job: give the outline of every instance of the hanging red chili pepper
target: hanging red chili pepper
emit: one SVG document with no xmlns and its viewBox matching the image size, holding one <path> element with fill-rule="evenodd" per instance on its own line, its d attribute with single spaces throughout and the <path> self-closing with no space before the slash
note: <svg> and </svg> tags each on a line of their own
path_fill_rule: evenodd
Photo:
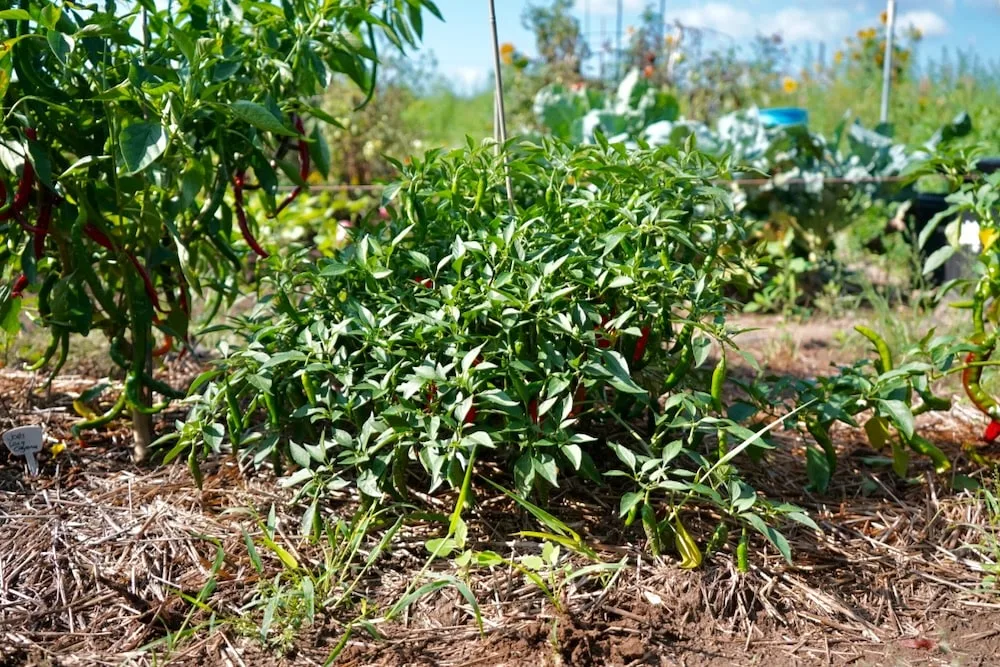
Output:
<svg viewBox="0 0 1000 667">
<path fill-rule="evenodd" d="M 51 222 L 54 200 L 53 194 L 47 189 L 43 190 L 41 209 L 40 208 L 37 229 L 34 235 L 33 242 L 33 246 L 34 256 L 36 260 L 40 260 L 44 254 L 45 239 L 48 233 Z"/>
<path fill-rule="evenodd" d="M 300 116 L 294 114 L 293 119 L 294 125 L 300 136 L 297 146 L 299 161 L 299 178 L 304 183 L 308 178 L 311 169 L 310 158 L 303 120 Z M 272 217 L 277 216 L 302 193 L 303 186 L 297 184 L 290 194 L 280 203 Z"/>
<path fill-rule="evenodd" d="M 144 290 L 155 309 L 161 312 L 165 312 L 162 308 L 152 280 L 146 269 L 132 252 L 126 251 L 125 255 L 140 276 L 144 286 Z M 108 236 L 100 229 L 92 223 L 87 223 L 84 228 L 84 233 L 92 240 L 104 248 L 113 252 L 116 250 L 114 244 Z"/>
<path fill-rule="evenodd" d="M 159 348 L 154 349 L 152 353 L 154 357 L 159 357 L 164 356 L 172 350 L 173 344 L 173 338 L 167 334 L 164 338 L 163 344 Z"/>
<path fill-rule="evenodd" d="M 244 239 L 248 245 L 256 254 L 262 258 L 266 258 L 270 256 L 260 245 L 250 230 L 244 206 L 243 192 L 245 185 L 245 171 L 238 171 L 234 178 L 234 188 L 235 210 L 239 227 Z"/>
<path fill-rule="evenodd" d="M 995 421 L 991 421 L 984 433 L 983 440 L 988 443 L 992 443 L 1000 437 L 1000 422 Z"/>
<path fill-rule="evenodd" d="M 636 363 L 641 360 L 648 343 L 651 331 L 649 326 L 646 326 L 641 329 L 641 335 L 636 344 L 635 350 L 633 354 L 633 363 Z"/>
<path fill-rule="evenodd" d="M 14 211 L 20 212 L 26 209 L 28 205 L 30 197 L 34 189 L 35 175 L 34 167 L 29 159 L 25 158 L 22 172 L 22 176 L 15 194 L 13 205 Z"/>
<path fill-rule="evenodd" d="M 22 296 L 24 289 L 29 285 L 29 281 L 26 275 L 20 274 L 13 284 L 11 291 L 11 298 L 18 298 Z"/>
</svg>

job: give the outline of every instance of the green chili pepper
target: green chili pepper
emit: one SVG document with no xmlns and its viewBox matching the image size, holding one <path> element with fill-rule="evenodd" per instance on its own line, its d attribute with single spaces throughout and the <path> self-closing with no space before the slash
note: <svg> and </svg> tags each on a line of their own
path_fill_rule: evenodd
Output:
<svg viewBox="0 0 1000 667">
<path fill-rule="evenodd" d="M 308 372 L 303 372 L 301 376 L 301 383 L 307 399 L 311 405 L 315 406 L 317 403 L 317 392 L 313 381 Z"/>
<path fill-rule="evenodd" d="M 737 560 L 737 567 L 738 571 L 745 574 L 749 571 L 748 556 L 748 536 L 746 528 L 743 528 L 740 540 L 738 544 L 736 552 Z"/>
<path fill-rule="evenodd" d="M 886 373 L 893 370 L 893 359 L 888 345 L 884 339 L 873 330 L 862 325 L 856 325 L 855 330 L 866 338 L 874 345 L 879 356 L 879 373 Z"/>
<path fill-rule="evenodd" d="M 722 389 L 726 378 L 727 368 L 726 355 L 724 349 L 722 355 L 712 374 L 711 385 L 711 396 L 713 407 L 718 413 L 722 413 L 723 409 L 722 398 Z"/>
<path fill-rule="evenodd" d="M 909 446 L 916 452 L 931 459 L 938 474 L 943 473 L 950 469 L 951 465 L 950 461 L 944 453 L 938 448 L 920 435 L 914 434 L 908 441 Z"/>
<path fill-rule="evenodd" d="M 406 480 L 408 457 L 403 451 L 395 451 L 393 458 L 393 467 L 392 471 L 393 479 L 393 486 L 398 493 L 403 499 L 407 499 L 409 496 Z"/>
<path fill-rule="evenodd" d="M 269 423 L 271 427 L 277 427 L 279 423 L 279 414 L 272 392 L 264 392 L 262 396 L 268 413 Z"/>
<path fill-rule="evenodd" d="M 660 542 L 659 528 L 654 511 L 648 503 L 642 503 L 641 513 L 642 523 L 647 539 L 651 554 L 655 556 L 661 555 L 662 550 Z"/>
<path fill-rule="evenodd" d="M 49 363 L 49 362 L 55 354 L 62 339 L 62 334 L 61 330 L 53 327 L 51 341 L 40 359 L 27 368 L 33 372 L 39 370 Z"/>
<path fill-rule="evenodd" d="M 119 396 L 114 405 L 105 413 L 92 419 L 80 421 L 72 425 L 71 431 L 75 439 L 79 439 L 81 431 L 85 430 L 98 428 L 109 423 L 120 415 L 126 405 L 126 395 L 124 390 Z"/>
<path fill-rule="evenodd" d="M 73 249 L 74 269 L 82 276 L 84 281 L 110 320 L 114 322 L 121 322 L 122 316 L 115 302 L 106 291 L 93 269 L 90 256 L 83 240 L 83 230 L 87 222 L 86 213 L 81 207 L 81 213 L 71 230 L 71 242 Z"/>
</svg>

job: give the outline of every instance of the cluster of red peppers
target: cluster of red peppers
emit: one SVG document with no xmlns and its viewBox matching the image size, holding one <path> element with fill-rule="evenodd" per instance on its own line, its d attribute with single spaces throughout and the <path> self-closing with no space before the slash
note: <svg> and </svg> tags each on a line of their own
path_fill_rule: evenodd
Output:
<svg viewBox="0 0 1000 667">
<path fill-rule="evenodd" d="M 49 233 L 52 220 L 53 210 L 58 198 L 54 192 L 37 180 L 33 162 L 25 155 L 22 172 L 14 198 L 10 205 L 0 209 L 0 221 L 14 219 L 22 229 L 33 235 L 32 246 L 35 260 L 40 260 L 44 253 L 46 238 Z M 160 306 L 152 279 L 146 269 L 133 253 L 125 251 L 126 257 L 139 274 L 150 301 L 160 312 L 164 312 Z M 84 227 L 84 234 L 106 249 L 116 252 L 117 250 L 108 235 L 91 222 Z M 25 215 L 37 185 L 40 191 L 40 203 L 37 224 L 32 226 L 26 221 Z M 29 284 L 29 278 L 22 273 L 15 281 L 11 291 L 12 298 L 20 298 Z M 25 131 L 26 138 L 32 142 L 37 141 L 37 131 L 29 126 Z M 0 181 L 0 201 L 6 201 L 7 197 L 6 187 Z"/>
<path fill-rule="evenodd" d="M 260 186 L 246 184 L 246 174 L 244 170 L 238 170 L 235 175 L 233 181 L 234 205 L 238 226 L 245 241 L 255 254 L 262 258 L 266 258 L 270 255 L 260 244 L 250 229 L 245 208 L 244 191 L 254 189 Z M 311 171 L 311 163 L 309 149 L 303 119 L 297 115 L 293 115 L 292 119 L 299 136 L 297 143 L 297 148 L 299 163 L 299 178 L 302 183 L 296 185 L 269 217 L 274 217 L 281 213 L 285 208 L 298 198 Z"/>
<path fill-rule="evenodd" d="M 11 205 L 6 205 L 8 193 L 5 185 L 0 181 L 0 201 L 5 205 L 0 211 L 0 222 L 13 218 L 23 229 L 33 234 L 33 245 L 35 260 L 40 259 L 44 250 L 45 237 L 50 226 L 54 196 L 46 188 L 37 226 L 32 226 L 26 221 L 25 216 L 35 185 L 35 171 L 31 162 L 26 156 L 21 177 Z M 15 279 L 11 291 L 12 298 L 19 298 L 30 283 L 28 277 L 22 273 Z M 34 128 L 26 128 L 25 133 L 29 141 L 37 141 L 37 135 Z"/>
<path fill-rule="evenodd" d="M 968 353 L 965 359 L 965 367 L 962 374 L 962 384 L 973 405 L 991 420 L 983 435 L 983 440 L 989 444 L 1000 438 L 1000 404 L 982 388 L 980 382 L 983 370 L 983 365 L 991 356 L 996 344 L 995 336 L 986 334 L 984 320 L 984 307 L 989 287 L 984 278 L 977 287 L 973 300 L 973 319 L 975 330 L 972 342 L 979 346 L 980 350 Z"/>
</svg>

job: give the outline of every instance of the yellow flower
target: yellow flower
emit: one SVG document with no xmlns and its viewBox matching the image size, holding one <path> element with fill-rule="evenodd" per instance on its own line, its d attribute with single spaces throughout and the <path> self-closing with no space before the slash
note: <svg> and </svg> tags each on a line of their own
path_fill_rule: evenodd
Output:
<svg viewBox="0 0 1000 667">
<path fill-rule="evenodd" d="M 665 43 L 668 48 L 673 48 L 676 44 L 677 40 L 674 35 L 667 35 L 664 39 Z"/>
<path fill-rule="evenodd" d="M 833 60 L 835 64 L 839 64 L 843 61 L 844 55 L 843 51 L 837 50 L 833 56 Z"/>
<path fill-rule="evenodd" d="M 626 31 L 626 33 L 630 36 L 634 34 L 635 30 L 634 26 L 627 26 Z"/>
<path fill-rule="evenodd" d="M 500 53 L 502 62 L 508 65 L 512 64 L 515 51 L 515 46 L 511 43 L 507 42 L 502 44 L 500 47 Z"/>
<path fill-rule="evenodd" d="M 785 76 L 782 80 L 782 87 L 783 91 L 787 94 L 791 94 L 797 91 L 799 85 L 797 81 L 791 77 Z"/>
<path fill-rule="evenodd" d="M 887 11 L 882 11 L 880 14 L 880 21 L 883 25 L 887 24 L 888 16 Z"/>
</svg>

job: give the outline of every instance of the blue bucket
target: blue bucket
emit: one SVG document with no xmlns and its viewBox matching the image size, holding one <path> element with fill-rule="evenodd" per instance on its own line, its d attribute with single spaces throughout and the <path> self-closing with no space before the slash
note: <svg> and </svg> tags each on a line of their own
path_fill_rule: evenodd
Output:
<svg viewBox="0 0 1000 667">
<path fill-rule="evenodd" d="M 776 108 L 760 109 L 759 113 L 762 123 L 767 127 L 783 127 L 800 125 L 805 127 L 808 123 L 808 113 L 804 108 L 790 107 Z"/>
</svg>

